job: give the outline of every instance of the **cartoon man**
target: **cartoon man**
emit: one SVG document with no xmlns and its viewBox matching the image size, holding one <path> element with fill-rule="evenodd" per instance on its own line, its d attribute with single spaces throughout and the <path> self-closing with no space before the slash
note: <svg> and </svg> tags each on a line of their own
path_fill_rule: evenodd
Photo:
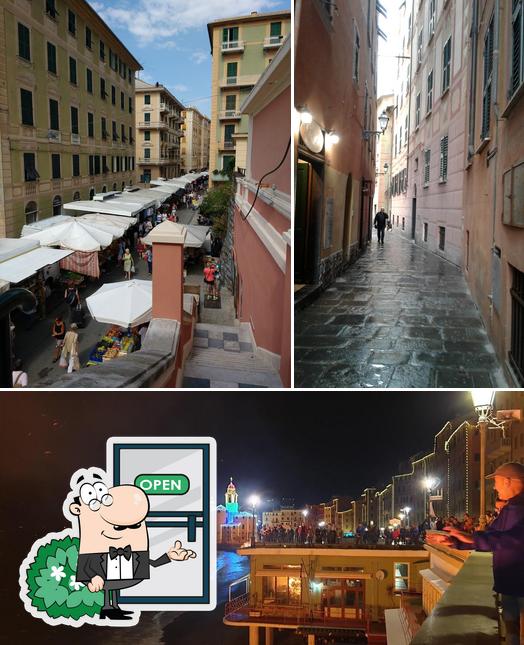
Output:
<svg viewBox="0 0 524 645">
<path fill-rule="evenodd" d="M 117 604 L 117 590 L 131 587 L 150 577 L 150 566 L 156 567 L 165 565 L 173 561 L 182 561 L 196 557 L 196 552 L 182 548 L 181 542 L 177 540 L 172 548 L 156 559 L 150 559 L 148 535 L 145 520 L 149 510 L 149 501 L 143 490 L 133 485 L 119 485 L 108 489 L 99 473 L 85 471 L 85 475 L 80 476 L 73 487 L 73 502 L 68 505 L 69 514 L 78 518 L 80 542 L 76 580 L 86 584 L 91 592 L 104 591 L 104 604 L 99 619 L 130 620 L 132 612 L 124 611 Z"/>
</svg>

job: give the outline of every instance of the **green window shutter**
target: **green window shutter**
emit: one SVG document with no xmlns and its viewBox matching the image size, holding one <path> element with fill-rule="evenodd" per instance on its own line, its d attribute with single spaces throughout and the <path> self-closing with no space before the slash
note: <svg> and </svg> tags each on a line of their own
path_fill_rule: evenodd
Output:
<svg viewBox="0 0 524 645">
<path fill-rule="evenodd" d="M 19 45 L 18 52 L 20 57 L 26 60 L 30 61 L 30 30 L 24 25 L 18 22 L 18 41 Z"/>
<path fill-rule="evenodd" d="M 60 168 L 60 154 L 52 154 L 52 179 L 59 179 L 61 175 Z"/>
<path fill-rule="evenodd" d="M 237 63 L 235 62 L 233 63 L 228 63 L 227 66 L 227 77 L 236 77 L 237 75 Z"/>
<path fill-rule="evenodd" d="M 21 99 L 21 108 L 22 124 L 27 125 L 34 125 L 33 115 L 32 92 L 24 89 L 20 89 Z"/>
<path fill-rule="evenodd" d="M 47 42 L 47 55 L 48 71 L 55 74 L 57 73 L 56 54 L 56 46 L 51 43 Z"/>
<path fill-rule="evenodd" d="M 511 97 L 521 84 L 523 75 L 522 53 L 523 45 L 523 37 L 522 0 L 513 0 L 512 25 L 512 37 L 511 60 L 511 76 L 509 93 Z"/>
<path fill-rule="evenodd" d="M 58 101 L 51 99 L 49 101 L 49 106 L 50 122 L 49 126 L 51 130 L 59 130 L 59 108 Z"/>
<path fill-rule="evenodd" d="M 78 117 L 78 108 L 77 108 L 73 106 L 71 108 L 71 132 L 74 134 L 79 134 Z"/>
<path fill-rule="evenodd" d="M 278 37 L 282 35 L 282 23 L 280 22 L 275 22 L 270 24 L 270 36 L 273 37 Z"/>
<path fill-rule="evenodd" d="M 70 56 L 69 61 L 70 79 L 69 79 L 71 83 L 76 85 L 77 83 L 77 73 L 76 60 Z"/>
<path fill-rule="evenodd" d="M 236 95 L 227 95 L 226 98 L 226 110 L 235 110 L 236 108 Z"/>
<path fill-rule="evenodd" d="M 232 27 L 230 31 L 230 40 L 234 42 L 237 42 L 239 37 L 239 28 L 237 27 Z"/>
<path fill-rule="evenodd" d="M 223 28 L 223 33 L 222 38 L 223 42 L 227 42 L 229 38 L 228 39 L 229 33 L 229 32 L 227 28 Z"/>
</svg>

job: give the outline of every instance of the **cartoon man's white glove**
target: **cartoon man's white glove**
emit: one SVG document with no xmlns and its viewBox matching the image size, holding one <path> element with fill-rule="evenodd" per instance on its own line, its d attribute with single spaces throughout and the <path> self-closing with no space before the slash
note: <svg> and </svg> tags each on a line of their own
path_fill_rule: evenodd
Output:
<svg viewBox="0 0 524 645">
<path fill-rule="evenodd" d="M 184 561 L 190 558 L 195 558 L 197 557 L 195 552 L 191 550 L 182 548 L 182 543 L 178 540 L 174 543 L 174 547 L 170 548 L 167 553 L 168 556 L 171 561 Z"/>
</svg>

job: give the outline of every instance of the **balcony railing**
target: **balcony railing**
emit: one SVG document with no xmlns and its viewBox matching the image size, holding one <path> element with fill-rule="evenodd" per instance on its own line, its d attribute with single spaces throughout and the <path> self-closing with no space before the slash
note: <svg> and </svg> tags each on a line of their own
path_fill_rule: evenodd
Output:
<svg viewBox="0 0 524 645">
<path fill-rule="evenodd" d="M 265 38 L 264 41 L 264 47 L 265 49 L 277 47 L 280 47 L 283 41 L 283 36 L 281 35 L 277 35 L 279 36 L 270 36 Z"/>
<path fill-rule="evenodd" d="M 170 109 L 167 103 L 163 102 L 161 102 L 160 105 L 160 112 L 169 112 L 170 110 Z"/>
<path fill-rule="evenodd" d="M 166 129 L 168 128 L 168 124 L 166 122 L 162 121 L 143 121 L 138 123 L 138 127 L 143 128 L 157 128 Z"/>
<path fill-rule="evenodd" d="M 173 163 L 177 161 L 177 158 L 161 157 L 153 157 L 149 158 L 143 157 L 138 157 L 138 164 L 155 165 L 163 165 Z"/>
<path fill-rule="evenodd" d="M 81 139 L 79 134 L 72 133 L 71 136 L 71 143 L 74 144 L 79 144 L 81 143 Z"/>
<path fill-rule="evenodd" d="M 244 52 L 244 41 L 236 40 L 238 41 L 230 41 L 222 42 L 221 49 L 222 53 L 235 52 Z"/>
<path fill-rule="evenodd" d="M 233 140 L 228 140 L 226 141 L 222 141 L 219 145 L 220 149 L 227 150 L 234 150 L 236 147 L 236 142 Z"/>
<path fill-rule="evenodd" d="M 234 109 L 232 110 L 226 110 L 220 111 L 219 115 L 219 119 L 240 119 L 242 115 L 241 114 L 238 110 Z"/>
<path fill-rule="evenodd" d="M 254 86 L 257 82 L 259 78 L 259 75 L 247 75 L 243 76 L 230 76 L 223 78 L 220 82 L 220 87 L 248 86 Z"/>
</svg>

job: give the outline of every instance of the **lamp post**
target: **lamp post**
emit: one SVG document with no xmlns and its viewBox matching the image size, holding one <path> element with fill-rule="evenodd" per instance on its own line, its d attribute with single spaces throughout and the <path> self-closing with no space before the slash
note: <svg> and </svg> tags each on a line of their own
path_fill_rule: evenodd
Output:
<svg viewBox="0 0 524 645">
<path fill-rule="evenodd" d="M 378 119 L 379 125 L 380 130 L 375 131 L 367 130 L 363 130 L 363 139 L 368 141 L 371 135 L 382 135 L 385 131 L 389 122 L 389 118 L 385 110 L 384 110 Z"/>
<path fill-rule="evenodd" d="M 480 530 L 484 530 L 486 526 L 486 488 L 485 479 L 486 457 L 486 434 L 490 419 L 490 413 L 492 412 L 495 390 L 483 388 L 485 389 L 476 389 L 471 391 L 474 408 L 478 415 L 478 423 L 480 439 L 480 509 L 479 526 Z"/>
<path fill-rule="evenodd" d="M 427 512 L 428 521 L 429 521 L 430 515 L 431 492 L 438 484 L 438 479 L 428 476 L 423 480 L 423 484 L 425 491 L 425 512 Z"/>
<path fill-rule="evenodd" d="M 255 534 L 256 512 L 256 508 L 260 502 L 260 498 L 256 495 L 252 495 L 249 499 L 249 502 L 252 508 L 252 528 L 251 543 L 251 547 L 254 548 L 256 543 Z"/>
</svg>

